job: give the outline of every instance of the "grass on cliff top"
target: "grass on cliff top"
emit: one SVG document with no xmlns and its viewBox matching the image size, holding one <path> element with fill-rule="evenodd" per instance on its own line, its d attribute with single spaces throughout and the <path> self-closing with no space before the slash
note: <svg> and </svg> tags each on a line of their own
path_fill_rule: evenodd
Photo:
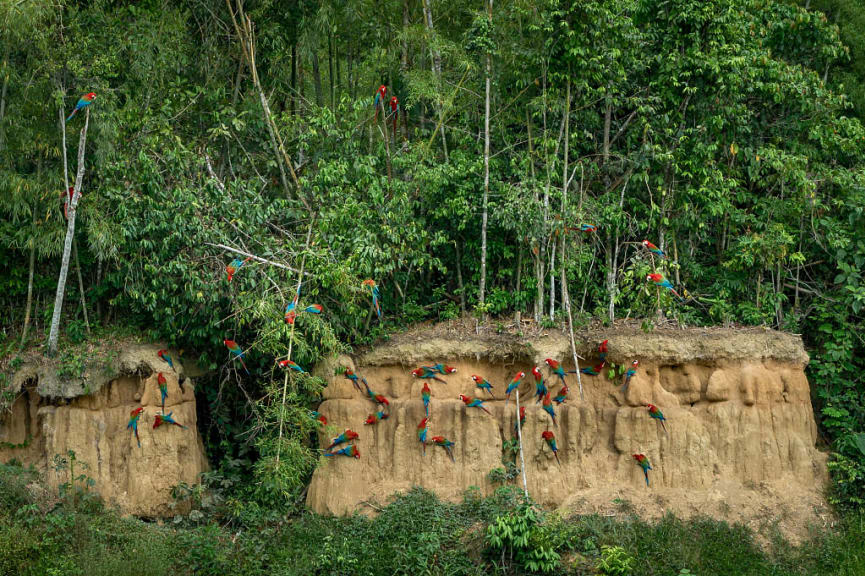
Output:
<svg viewBox="0 0 865 576">
<path fill-rule="evenodd" d="M 814 533 L 810 540 L 795 547 L 779 539 L 762 548 L 747 528 L 707 519 L 683 521 L 670 516 L 651 524 L 634 517 L 624 520 L 594 516 L 566 518 L 532 510 L 531 520 L 525 523 L 527 507 L 519 507 L 517 493 L 505 489 L 487 499 L 470 492 L 460 504 L 442 503 L 430 493 L 417 489 L 398 498 L 372 519 L 361 516 L 337 518 L 305 513 L 290 519 L 264 521 L 255 505 L 246 502 L 241 515 L 220 521 L 207 517 L 168 526 L 122 517 L 104 508 L 98 500 L 81 493 L 49 494 L 33 472 L 11 465 L 0 465 L 0 575 L 101 576 L 211 575 L 215 576 L 302 575 L 428 575 L 528 574 L 531 560 L 542 553 L 554 561 L 544 564 L 553 574 L 714 575 L 865 575 L 865 516 L 846 518 L 835 532 Z M 489 526 L 503 526 L 502 519 L 519 520 L 508 525 L 518 532 L 527 526 L 525 548 L 495 548 L 489 537 Z M 604 559 L 609 569 L 598 569 Z"/>
</svg>

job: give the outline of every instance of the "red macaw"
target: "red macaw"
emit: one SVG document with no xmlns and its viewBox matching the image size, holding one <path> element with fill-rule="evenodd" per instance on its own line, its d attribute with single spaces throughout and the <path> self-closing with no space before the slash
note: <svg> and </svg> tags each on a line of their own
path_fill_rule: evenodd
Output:
<svg viewBox="0 0 865 576">
<path fill-rule="evenodd" d="M 541 436 L 546 442 L 552 451 L 558 463 L 560 464 L 557 453 L 557 445 L 554 433 L 550 430 L 546 430 L 542 432 Z"/>
<path fill-rule="evenodd" d="M 459 397 L 467 407 L 473 407 L 480 408 L 488 414 L 493 415 L 483 406 L 483 402 L 480 398 L 475 398 L 461 394 L 460 393 Z"/>
<path fill-rule="evenodd" d="M 428 430 L 427 426 L 428 422 L 428 418 L 422 419 L 417 428 L 417 436 L 423 447 L 423 451 L 424 455 L 427 442 L 427 438 Z"/>
<path fill-rule="evenodd" d="M 245 263 L 251 259 L 250 257 L 243 260 L 237 259 L 232 260 L 230 264 L 226 266 L 227 279 L 228 283 L 232 281 L 233 277 L 237 272 Z"/>
<path fill-rule="evenodd" d="M 334 452 L 327 452 L 323 455 L 327 457 L 341 455 L 358 459 L 360 458 L 360 453 L 356 445 L 352 444 Z"/>
<path fill-rule="evenodd" d="M 251 374 L 250 373 L 243 360 L 242 357 L 244 353 L 237 343 L 230 339 L 224 339 L 224 343 L 230 352 L 235 358 L 239 359 L 243 367 L 247 374 Z"/>
<path fill-rule="evenodd" d="M 673 294 L 680 300 L 684 300 L 674 288 L 672 284 L 659 273 L 654 273 L 646 275 L 646 280 L 652 283 L 657 287 L 664 288 L 668 290 Z"/>
<path fill-rule="evenodd" d="M 665 417 L 659 408 L 651 404 L 647 404 L 646 407 L 649 413 L 650 417 L 659 421 L 665 433 L 669 436 L 669 434 L 666 428 L 665 423 L 666 418 Z"/>
<path fill-rule="evenodd" d="M 438 363 L 432 366 L 422 366 L 422 368 L 427 369 L 433 372 L 436 372 L 443 375 L 447 375 L 458 372 L 456 368 L 440 363 Z"/>
<path fill-rule="evenodd" d="M 389 402 L 385 396 L 376 393 L 371 390 L 368 385 L 364 377 L 363 382 L 366 389 L 366 393 L 369 398 L 373 401 L 378 404 L 383 405 L 389 408 Z"/>
<path fill-rule="evenodd" d="M 332 439 L 331 443 L 326 450 L 332 450 L 335 446 L 358 439 L 359 438 L 359 434 L 349 429 L 347 429 L 338 436 Z"/>
<path fill-rule="evenodd" d="M 172 416 L 173 412 L 169 412 L 168 414 L 156 414 L 154 423 L 153 428 L 155 429 L 163 424 L 168 424 L 175 425 L 183 429 L 187 429 L 187 427 L 178 423 L 178 422 L 174 420 Z"/>
<path fill-rule="evenodd" d="M 559 405 L 566 401 L 569 390 L 569 387 L 566 385 L 564 385 L 553 399 L 556 404 Z"/>
<path fill-rule="evenodd" d="M 556 418 L 554 409 L 552 401 L 550 397 L 550 392 L 548 391 L 545 395 L 542 403 L 542 407 L 544 411 L 548 413 L 552 419 L 555 426 L 557 426 Z"/>
<path fill-rule="evenodd" d="M 526 408 L 525 406 L 521 406 L 519 410 L 519 426 L 522 427 L 524 426 L 526 415 Z M 517 423 L 515 420 L 514 430 L 517 431 Z"/>
<path fill-rule="evenodd" d="M 285 369 L 290 369 L 296 371 L 300 373 L 307 373 L 304 369 L 291 360 L 285 359 L 287 360 L 282 360 L 278 362 L 279 367 Z"/>
<path fill-rule="evenodd" d="M 605 364 L 608 352 L 608 340 L 604 340 L 604 341 L 600 343 L 598 350 L 599 354 L 599 359 L 603 365 Z"/>
<path fill-rule="evenodd" d="M 523 378 L 525 378 L 525 372 L 518 372 L 514 377 L 509 384 L 506 389 L 506 401 L 508 400 L 511 393 L 518 388 L 521 383 Z"/>
<path fill-rule="evenodd" d="M 393 120 L 392 118 L 393 133 L 393 137 L 396 138 L 396 134 L 397 120 L 399 113 L 399 104 L 397 96 L 393 96 L 390 101 L 390 105 L 392 112 Z"/>
<path fill-rule="evenodd" d="M 424 379 L 432 379 L 446 384 L 446 381 L 437 377 L 436 372 L 432 371 L 429 367 L 420 367 L 410 372 L 414 377 Z"/>
<path fill-rule="evenodd" d="M 139 448 L 141 447 L 140 442 L 138 431 L 138 424 L 140 416 L 144 409 L 144 408 L 140 406 L 130 412 L 130 419 L 127 425 L 127 429 L 132 429 L 133 431 Z"/>
<path fill-rule="evenodd" d="M 343 374 L 345 378 L 349 379 L 357 390 L 363 392 L 358 382 L 358 377 L 350 368 L 345 368 Z"/>
<path fill-rule="evenodd" d="M 379 300 L 379 292 L 376 283 L 371 279 L 367 279 L 362 282 L 362 285 L 369 288 L 371 293 L 373 305 L 379 320 L 381 320 L 382 314 L 380 305 Z"/>
<path fill-rule="evenodd" d="M 368 416 L 368 417 L 364 423 L 368 425 L 372 425 L 376 424 L 382 420 L 389 418 L 389 414 L 383 411 L 378 411 Z"/>
<path fill-rule="evenodd" d="M 313 304 L 306 307 L 302 310 L 298 312 L 296 309 L 298 298 L 297 295 L 286 307 L 284 317 L 286 324 L 293 325 L 299 313 L 303 313 L 320 314 L 324 308 L 318 304 Z"/>
<path fill-rule="evenodd" d="M 637 369 L 639 365 L 639 361 L 635 359 L 632 363 L 632 367 L 627 370 L 624 376 L 624 384 L 622 390 L 623 394 L 627 390 L 630 380 L 636 373 Z"/>
<path fill-rule="evenodd" d="M 638 464 L 642 469 L 644 473 L 646 485 L 649 486 L 648 471 L 652 469 L 649 462 L 647 457 L 641 453 L 639 454 L 633 454 L 632 457 L 636 460 Z"/>
<path fill-rule="evenodd" d="M 596 365 L 592 367 L 587 367 L 580 369 L 581 373 L 592 376 L 596 376 L 600 374 L 601 370 L 605 367 L 605 362 Z"/>
<path fill-rule="evenodd" d="M 454 464 L 455 460 L 453 454 L 453 447 L 455 444 L 455 442 L 448 440 L 442 436 L 433 436 L 430 441 L 437 446 L 443 447 Z"/>
<path fill-rule="evenodd" d="M 475 382 L 477 388 L 484 390 L 489 393 L 493 400 L 495 399 L 494 395 L 492 391 L 492 386 L 490 382 L 483 378 L 479 376 L 475 375 L 471 375 L 471 379 Z"/>
<path fill-rule="evenodd" d="M 61 191 L 61 196 L 64 200 L 64 218 L 68 221 L 68 210 L 72 202 L 74 194 L 74 187 L 69 187 L 66 194 Z"/>
<path fill-rule="evenodd" d="M 422 398 L 425 410 L 426 417 L 429 417 L 429 407 L 431 395 L 431 391 L 428 382 L 424 382 L 424 385 L 422 389 Z"/>
<path fill-rule="evenodd" d="M 165 404 L 165 400 L 167 396 L 167 380 L 160 371 L 157 376 L 157 381 L 161 396 L 161 400 L 162 412 L 164 413 Z"/>
<path fill-rule="evenodd" d="M 667 257 L 665 253 L 655 245 L 651 242 L 647 240 L 643 240 L 641 245 L 653 254 L 658 257 L 662 259 L 666 259 Z"/>
<path fill-rule="evenodd" d="M 561 365 L 558 361 L 548 358 L 544 361 L 549 367 L 555 375 L 559 377 L 562 383 L 562 384 L 566 386 L 565 376 L 565 372 Z"/>
<path fill-rule="evenodd" d="M 536 385 L 536 403 L 541 401 L 548 390 L 546 386 L 542 375 L 537 366 L 532 368 L 532 373 L 535 379 Z"/>
<path fill-rule="evenodd" d="M 169 365 L 172 370 L 176 372 L 176 370 L 174 369 L 172 357 L 168 355 L 167 350 L 163 349 L 157 351 L 157 356 Z"/>
<path fill-rule="evenodd" d="M 375 111 L 374 120 L 377 121 L 377 117 L 380 105 L 382 105 L 386 98 L 387 88 L 385 85 L 380 85 L 380 86 L 374 97 L 374 105 Z"/>
<path fill-rule="evenodd" d="M 94 92 L 90 92 L 80 97 L 75 107 L 71 113 L 66 120 L 67 124 L 80 110 L 82 110 L 89 106 L 96 97 L 96 95 Z"/>
<path fill-rule="evenodd" d="M 327 426 L 328 422 L 326 417 L 318 412 L 316 411 L 310 411 L 310 415 L 322 426 Z"/>
</svg>

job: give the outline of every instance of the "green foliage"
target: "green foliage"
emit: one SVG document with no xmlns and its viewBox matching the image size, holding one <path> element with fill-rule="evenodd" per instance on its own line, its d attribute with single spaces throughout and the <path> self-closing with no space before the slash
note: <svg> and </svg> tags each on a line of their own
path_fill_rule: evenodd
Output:
<svg viewBox="0 0 865 576">
<path fill-rule="evenodd" d="M 522 502 L 513 510 L 507 514 L 496 517 L 486 530 L 487 541 L 494 557 L 499 556 L 502 569 L 508 569 L 511 561 L 531 572 L 551 573 L 559 567 L 560 555 L 547 544 L 543 531 L 538 529 L 538 525 L 542 520 L 542 516 L 531 502 Z"/>
<path fill-rule="evenodd" d="M 633 569 L 633 558 L 630 557 L 625 549 L 620 546 L 603 546 L 601 550 L 601 556 L 596 566 L 597 570 L 603 574 L 610 575 L 624 575 L 631 574 Z"/>
</svg>

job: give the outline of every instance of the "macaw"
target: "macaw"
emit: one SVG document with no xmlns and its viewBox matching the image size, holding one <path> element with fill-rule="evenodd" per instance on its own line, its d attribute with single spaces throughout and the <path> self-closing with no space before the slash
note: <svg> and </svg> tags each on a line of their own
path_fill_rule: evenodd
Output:
<svg viewBox="0 0 865 576">
<path fill-rule="evenodd" d="M 555 375 L 559 377 L 563 385 L 566 386 L 565 376 L 565 372 L 561 365 L 558 361 L 548 358 L 544 361 L 549 367 Z"/>
<path fill-rule="evenodd" d="M 389 407 L 389 402 L 385 396 L 376 393 L 371 390 L 366 381 L 363 377 L 363 383 L 366 389 L 366 393 L 369 398 L 376 403 L 382 405 Z"/>
<path fill-rule="evenodd" d="M 160 371 L 157 376 L 157 381 L 161 396 L 161 400 L 162 412 L 164 413 L 165 404 L 165 400 L 167 396 L 167 380 Z"/>
<path fill-rule="evenodd" d="M 655 245 L 651 242 L 647 240 L 643 240 L 641 245 L 653 254 L 658 257 L 662 259 L 666 259 L 667 257 L 665 253 Z"/>
<path fill-rule="evenodd" d="M 445 375 L 451 374 L 457 372 L 457 368 L 440 363 L 438 363 L 432 366 L 423 366 L 421 367 L 431 371 L 436 372 L 440 374 Z"/>
<path fill-rule="evenodd" d="M 429 387 L 428 382 L 424 382 L 424 385 L 422 389 L 422 398 L 425 410 L 426 417 L 429 417 L 429 407 L 431 395 L 431 391 Z"/>
<path fill-rule="evenodd" d="M 343 374 L 345 378 L 349 379 L 357 390 L 363 392 L 358 382 L 358 377 L 350 368 L 345 368 Z"/>
<path fill-rule="evenodd" d="M 554 433 L 550 430 L 546 430 L 542 432 L 541 436 L 546 442 L 552 451 L 558 463 L 560 464 L 557 453 L 557 445 Z"/>
<path fill-rule="evenodd" d="M 605 364 L 608 352 L 608 340 L 605 340 L 599 344 L 598 353 L 599 351 L 599 359 L 603 365 Z"/>
<path fill-rule="evenodd" d="M 508 400 L 511 393 L 518 388 L 521 383 L 523 378 L 525 378 L 525 372 L 520 372 L 514 376 L 514 377 L 507 387 L 506 390 L 506 401 Z"/>
<path fill-rule="evenodd" d="M 323 426 L 327 426 L 328 422 L 326 417 L 318 412 L 316 411 L 311 411 L 310 414 L 312 417 L 316 419 L 319 424 Z"/>
<path fill-rule="evenodd" d="M 360 453 L 356 445 L 352 444 L 334 452 L 327 452 L 323 455 L 327 457 L 332 456 L 341 455 L 351 457 L 358 459 L 360 458 Z"/>
<path fill-rule="evenodd" d="M 646 275 L 646 280 L 654 284 L 655 286 L 667 289 L 679 299 L 683 300 L 681 296 L 675 290 L 672 284 L 659 273 L 654 273 Z"/>
<path fill-rule="evenodd" d="M 313 304 L 306 307 L 302 310 L 300 312 L 296 311 L 297 299 L 295 299 L 286 306 L 284 318 L 286 323 L 290 325 L 294 324 L 298 314 L 303 313 L 320 314 L 324 308 L 318 304 Z"/>
<path fill-rule="evenodd" d="M 64 218 L 68 221 L 68 210 L 73 198 L 74 194 L 74 187 L 69 187 L 65 196 L 61 191 L 61 196 L 64 200 Z"/>
<path fill-rule="evenodd" d="M 363 286 L 370 288 L 372 299 L 373 305 L 376 312 L 379 320 L 381 320 L 382 315 L 381 308 L 379 302 L 379 292 L 376 283 L 371 279 L 367 279 L 362 282 Z"/>
<path fill-rule="evenodd" d="M 564 385 L 553 399 L 556 404 L 559 405 L 566 401 L 569 390 L 568 386 Z"/>
<path fill-rule="evenodd" d="M 441 436 L 433 436 L 430 441 L 437 446 L 443 447 L 454 464 L 455 460 L 453 454 L 453 447 L 456 443 Z"/>
<path fill-rule="evenodd" d="M 279 367 L 285 369 L 290 369 L 296 371 L 300 373 L 307 373 L 304 369 L 291 360 L 285 359 L 287 360 L 282 360 L 278 362 Z"/>
<path fill-rule="evenodd" d="M 158 427 L 163 424 L 172 424 L 177 426 L 183 429 L 189 429 L 185 426 L 180 424 L 172 418 L 173 411 L 167 414 L 155 414 L 155 420 L 153 426 L 154 430 Z"/>
<path fill-rule="evenodd" d="M 368 425 L 372 425 L 376 424 L 382 420 L 387 419 L 390 415 L 383 411 L 379 411 L 370 415 L 369 415 L 365 422 Z"/>
<path fill-rule="evenodd" d="M 397 96 L 393 96 L 390 101 L 390 105 L 392 112 L 393 117 L 392 121 L 393 131 L 393 137 L 396 138 L 396 132 L 397 120 L 399 113 L 399 104 Z"/>
<path fill-rule="evenodd" d="M 489 393 L 492 398 L 495 399 L 494 395 L 492 391 L 492 386 L 490 382 L 485 379 L 481 377 L 476 375 L 472 375 L 471 378 L 475 383 L 477 388 L 484 390 Z"/>
<path fill-rule="evenodd" d="M 250 257 L 243 260 L 235 259 L 226 267 L 227 279 L 229 283 L 232 281 L 233 277 L 237 272 L 245 263 L 251 259 Z"/>
<path fill-rule="evenodd" d="M 127 425 L 127 429 L 132 429 L 133 431 L 139 448 L 141 448 L 139 436 L 138 431 L 138 424 L 140 416 L 144 408 L 140 406 L 130 412 L 130 419 Z"/>
<path fill-rule="evenodd" d="M 639 364 L 639 360 L 634 360 L 631 367 L 626 372 L 624 376 L 625 381 L 622 390 L 623 394 L 627 390 L 630 380 L 636 373 Z"/>
<path fill-rule="evenodd" d="M 480 398 L 475 398 L 461 394 L 460 393 L 459 397 L 467 407 L 476 407 L 481 409 L 488 414 L 493 415 L 483 406 L 483 402 Z"/>
<path fill-rule="evenodd" d="M 172 357 L 168 355 L 167 350 L 163 349 L 157 351 L 158 357 L 168 364 L 171 369 L 176 372 L 176 370 L 174 369 Z"/>
<path fill-rule="evenodd" d="M 638 464 L 642 469 L 645 477 L 646 485 L 649 486 L 648 471 L 652 469 L 649 462 L 647 457 L 641 453 L 639 454 L 633 454 L 632 457 L 636 460 Z"/>
<path fill-rule="evenodd" d="M 427 438 L 428 430 L 427 426 L 428 422 L 428 418 L 422 419 L 417 428 L 417 436 L 423 447 L 423 451 L 424 455 L 427 442 Z"/>
<path fill-rule="evenodd" d="M 587 367 L 580 369 L 581 373 L 592 376 L 598 376 L 603 369 L 605 365 L 605 361 L 601 363 L 596 365 L 592 367 Z"/>
<path fill-rule="evenodd" d="M 90 92 L 80 97 L 75 107 L 72 112 L 66 120 L 67 124 L 80 110 L 82 110 L 89 106 L 95 98 L 96 94 L 94 92 Z"/>
<path fill-rule="evenodd" d="M 385 85 L 380 85 L 380 86 L 374 97 L 374 105 L 375 111 L 374 120 L 377 121 L 377 115 L 379 110 L 380 104 L 382 104 L 386 98 L 387 88 Z"/>
<path fill-rule="evenodd" d="M 519 410 L 519 426 L 521 429 L 524 425 L 526 416 L 526 406 L 521 406 Z M 517 431 L 518 425 L 515 420 L 514 430 Z"/>
<path fill-rule="evenodd" d="M 585 233 L 592 233 L 597 231 L 597 226 L 589 223 L 585 223 L 580 225 L 580 230 Z"/>
<path fill-rule="evenodd" d="M 428 367 L 421 367 L 412 371 L 411 373 L 413 377 L 425 379 L 432 379 L 444 383 L 447 381 L 437 377 L 435 372 Z"/>
<path fill-rule="evenodd" d="M 332 439 L 331 443 L 326 450 L 332 450 L 336 446 L 359 438 L 359 434 L 349 429 L 347 429 L 338 436 Z"/>
<path fill-rule="evenodd" d="M 244 353 L 237 343 L 235 341 L 228 339 L 224 339 L 224 343 L 227 348 L 231 354 L 238 359 L 239 359 L 243 367 L 247 374 L 251 374 L 250 373 L 244 363 L 242 357 Z"/>
<path fill-rule="evenodd" d="M 649 413 L 650 417 L 659 421 L 662 427 L 665 432 L 669 437 L 669 434 L 664 423 L 666 419 L 665 417 L 659 408 L 651 404 L 647 404 L 646 407 Z"/>
<path fill-rule="evenodd" d="M 550 396 L 549 390 L 545 395 L 543 400 L 542 407 L 551 417 L 555 426 L 557 426 L 554 408 Z"/>
<path fill-rule="evenodd" d="M 546 386 L 542 375 L 537 366 L 532 368 L 532 373 L 535 379 L 536 385 L 536 403 L 541 401 L 548 390 Z"/>
</svg>

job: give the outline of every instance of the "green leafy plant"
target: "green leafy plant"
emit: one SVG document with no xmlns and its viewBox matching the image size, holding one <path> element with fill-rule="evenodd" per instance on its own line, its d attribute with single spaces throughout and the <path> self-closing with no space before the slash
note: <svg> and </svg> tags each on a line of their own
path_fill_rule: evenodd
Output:
<svg viewBox="0 0 865 576">
<path fill-rule="evenodd" d="M 624 575 L 631 574 L 633 570 L 633 558 L 629 556 L 626 550 L 619 546 L 603 546 L 601 550 L 601 557 L 596 566 L 597 570 L 601 573 L 607 575 Z"/>
</svg>

